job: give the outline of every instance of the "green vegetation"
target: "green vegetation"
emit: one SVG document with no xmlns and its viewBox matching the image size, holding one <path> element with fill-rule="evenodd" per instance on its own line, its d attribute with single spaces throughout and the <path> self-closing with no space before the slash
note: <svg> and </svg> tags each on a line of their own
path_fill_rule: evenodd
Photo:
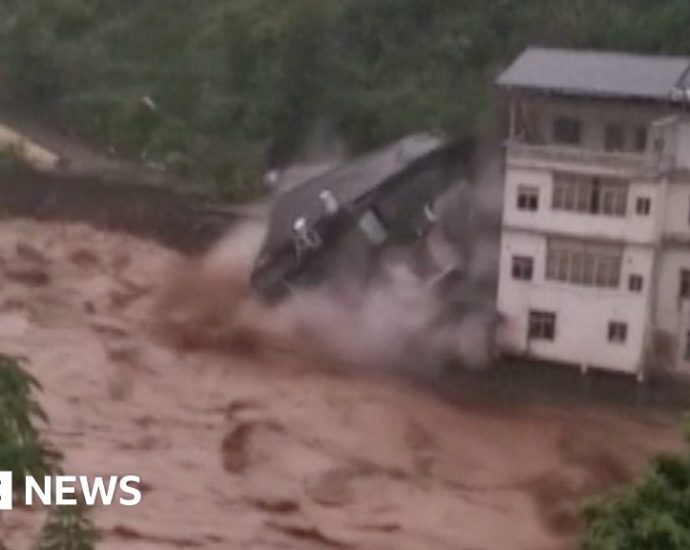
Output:
<svg viewBox="0 0 690 550">
<path fill-rule="evenodd" d="M 86 515 L 84 506 L 68 506 L 66 507 L 54 507 L 50 510 L 48 518 L 38 540 L 33 546 L 33 550 L 93 550 L 97 538 L 96 532 L 91 522 Z"/>
<path fill-rule="evenodd" d="M 288 161 L 315 140 L 341 139 L 353 151 L 369 148 L 417 129 L 456 133 L 470 132 L 487 121 L 493 97 L 491 83 L 497 71 L 528 43 L 690 54 L 690 4 L 685 0 L 116 0 L 0 0 L 0 63 L 4 96 L 47 111 L 105 148 L 114 147 L 121 155 L 157 161 L 184 175 L 216 181 L 230 197 L 241 198 L 251 194 L 256 177 L 266 165 Z"/>
<path fill-rule="evenodd" d="M 685 550 L 690 548 L 690 450 L 681 456 L 663 456 L 654 461 L 645 476 L 636 484 L 587 508 L 585 514 L 587 533 L 582 546 L 583 550 Z M 686 438 L 690 444 L 690 427 Z"/>
<path fill-rule="evenodd" d="M 33 390 L 40 389 L 39 383 L 22 369 L 15 359 L 5 356 L 0 356 L 0 471 L 12 471 L 14 475 L 13 487 L 16 493 L 23 494 L 25 476 L 43 477 L 57 471 L 61 455 L 50 444 L 43 440 L 36 425 L 47 421 L 47 417 L 35 398 Z"/>
<path fill-rule="evenodd" d="M 25 371 L 16 358 L 0 355 L 0 471 L 13 471 L 13 488 L 16 494 L 23 494 L 25 486 L 25 476 L 32 476 L 41 479 L 45 476 L 58 473 L 62 455 L 41 437 L 38 426 L 47 423 L 48 418 L 36 399 L 35 392 L 41 389 L 38 381 Z M 96 539 L 96 533 L 81 506 L 71 507 L 51 508 L 46 523 L 34 547 L 35 550 L 92 550 Z M 0 539 L 0 550 L 5 549 L 5 545 Z"/>
</svg>

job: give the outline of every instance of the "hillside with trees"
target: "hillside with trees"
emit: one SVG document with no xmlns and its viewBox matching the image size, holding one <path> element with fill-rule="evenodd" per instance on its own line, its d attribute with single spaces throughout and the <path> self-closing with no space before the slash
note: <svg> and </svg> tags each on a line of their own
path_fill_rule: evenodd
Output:
<svg viewBox="0 0 690 550">
<path fill-rule="evenodd" d="M 216 182 L 229 197 L 242 198 L 250 194 L 257 175 L 266 167 L 289 162 L 313 144 L 338 143 L 355 153 L 417 129 L 466 134 L 487 123 L 493 102 L 491 81 L 498 71 L 527 44 L 570 46 L 690 54 L 690 4 L 682 0 L 260 0 L 4 0 L 0 1 L 0 70 L 4 102 L 46 115 L 102 148 L 126 157 L 159 163 L 184 176 Z"/>
</svg>

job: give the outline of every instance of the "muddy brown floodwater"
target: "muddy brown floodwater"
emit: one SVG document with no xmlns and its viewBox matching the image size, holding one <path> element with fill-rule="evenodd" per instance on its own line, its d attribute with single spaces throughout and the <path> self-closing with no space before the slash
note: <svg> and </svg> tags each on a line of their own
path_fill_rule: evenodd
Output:
<svg viewBox="0 0 690 550">
<path fill-rule="evenodd" d="M 327 365 L 314 346 L 283 330 L 279 346 L 266 341 L 261 329 L 268 312 L 250 308 L 253 326 L 223 327 L 236 333 L 226 341 L 217 331 L 223 308 L 247 297 L 216 280 L 181 268 L 178 255 L 155 244 L 124 235 L 99 232 L 86 226 L 9 221 L 0 222 L 0 351 L 28 357 L 30 369 L 44 384 L 43 402 L 52 421 L 45 434 L 66 454 L 65 472 L 90 475 L 137 474 L 143 479 L 143 501 L 137 508 L 98 507 L 91 514 L 101 534 L 100 549 L 202 548 L 207 549 L 384 549 L 551 550 L 574 547 L 579 528 L 576 512 L 582 500 L 631 477 L 654 452 L 679 447 L 676 419 L 669 415 L 581 404 L 454 405 L 388 376 L 367 377 Z M 16 510 L 3 516 L 2 539 L 13 549 L 27 548 L 44 515 L 40 510 Z M 200 305 L 196 314 L 197 339 L 171 312 L 176 296 L 189 306 L 196 291 Z"/>
</svg>

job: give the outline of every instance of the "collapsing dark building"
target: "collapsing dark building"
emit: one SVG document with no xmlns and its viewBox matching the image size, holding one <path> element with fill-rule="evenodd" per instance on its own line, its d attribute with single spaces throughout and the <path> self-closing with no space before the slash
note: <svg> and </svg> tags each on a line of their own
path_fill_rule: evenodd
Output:
<svg viewBox="0 0 690 550">
<path fill-rule="evenodd" d="M 446 142 L 427 134 L 416 134 L 402 139 L 388 146 L 337 167 L 324 174 L 279 193 L 271 214 L 267 235 L 252 274 L 252 284 L 261 295 L 269 299 L 278 299 L 296 288 L 314 286 L 333 278 L 366 281 L 375 276 L 381 260 L 391 254 L 414 256 L 414 269 L 423 275 L 435 269 L 430 258 L 426 258 L 421 246 L 437 220 L 434 205 L 438 197 L 454 184 L 459 184 L 468 179 L 473 146 L 470 140 Z"/>
<path fill-rule="evenodd" d="M 381 323 L 398 326 L 401 353 L 396 361 L 417 368 L 423 364 L 441 365 L 447 359 L 458 359 L 469 365 L 485 365 L 490 357 L 496 320 L 493 288 L 486 289 L 486 278 L 472 273 L 475 236 L 479 219 L 472 189 L 474 146 L 473 140 L 444 141 L 427 134 L 417 134 L 405 138 L 278 193 L 271 213 L 266 237 L 254 266 L 251 278 L 252 287 L 264 300 L 275 303 L 305 290 L 324 289 L 346 309 L 358 312 L 351 317 L 355 323 L 367 318 L 367 309 L 384 308 L 376 314 Z"/>
</svg>

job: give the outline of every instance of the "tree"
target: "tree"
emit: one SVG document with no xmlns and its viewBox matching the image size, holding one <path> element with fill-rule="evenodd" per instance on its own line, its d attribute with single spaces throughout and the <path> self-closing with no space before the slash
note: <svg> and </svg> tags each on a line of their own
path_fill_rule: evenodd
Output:
<svg viewBox="0 0 690 550">
<path fill-rule="evenodd" d="M 583 550 L 687 550 L 690 546 L 690 450 L 681 455 L 665 455 L 655 459 L 641 480 L 615 494 L 589 505 L 584 512 L 587 529 L 582 546 Z M 686 431 L 686 441 L 690 445 L 690 423 Z"/>
<path fill-rule="evenodd" d="M 13 486 L 16 493 L 23 492 L 26 476 L 42 477 L 58 471 L 61 454 L 48 442 L 43 439 L 37 426 L 48 421 L 47 417 L 34 395 L 34 390 L 41 390 L 39 382 L 22 368 L 18 360 L 4 355 L 0 355 L 0 471 L 12 471 L 14 475 Z"/>
<path fill-rule="evenodd" d="M 86 515 L 83 504 L 76 506 L 54 507 L 50 510 L 48 518 L 38 539 L 31 550 L 93 550 L 97 536 L 93 525 Z"/>
<path fill-rule="evenodd" d="M 24 492 L 26 476 L 40 477 L 56 473 L 60 470 L 60 463 L 62 456 L 51 444 L 43 439 L 39 430 L 40 425 L 48 422 L 48 417 L 36 399 L 35 392 L 41 389 L 39 382 L 22 368 L 20 360 L 0 354 L 0 471 L 11 471 L 13 475 L 13 488 L 16 495 Z M 91 523 L 85 515 L 83 506 L 51 508 L 46 523 L 33 550 L 92 550 L 96 539 L 96 533 Z M 0 550 L 7 549 L 0 539 Z"/>
</svg>

